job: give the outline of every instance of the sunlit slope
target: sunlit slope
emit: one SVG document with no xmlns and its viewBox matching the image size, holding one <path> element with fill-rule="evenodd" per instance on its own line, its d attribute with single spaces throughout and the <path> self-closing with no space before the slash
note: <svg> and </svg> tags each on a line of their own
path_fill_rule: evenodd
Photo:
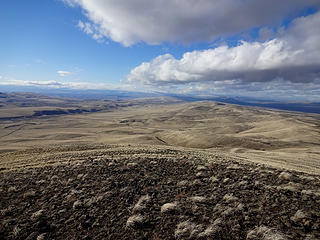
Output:
<svg viewBox="0 0 320 240">
<path fill-rule="evenodd" d="M 249 161 L 256 161 L 278 166 L 300 170 L 305 166 L 309 169 L 305 171 L 320 172 L 320 137 L 319 128 L 320 124 L 319 115 L 315 115 L 271 110 L 267 109 L 241 106 L 208 101 L 189 103 L 170 102 L 163 100 L 156 102 L 143 101 L 122 103 L 121 107 L 101 111 L 95 113 L 71 114 L 55 116 L 44 116 L 0 122 L 0 150 L 4 151 L 45 146 L 56 144 L 83 144 L 94 143 L 117 144 L 143 144 L 175 146 L 210 150 L 217 149 Z"/>
</svg>

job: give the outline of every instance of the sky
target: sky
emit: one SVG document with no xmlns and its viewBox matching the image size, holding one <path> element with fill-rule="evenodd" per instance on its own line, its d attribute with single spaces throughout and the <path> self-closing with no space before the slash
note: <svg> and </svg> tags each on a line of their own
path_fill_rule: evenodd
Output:
<svg viewBox="0 0 320 240">
<path fill-rule="evenodd" d="M 131 91 L 174 93 L 213 96 L 242 96 L 264 98 L 311 101 L 320 101 L 320 0 L 314 0 L 179 0 L 1 0 L 0 8 L 0 89 L 5 86 L 21 87 L 25 86 L 53 89 L 115 89 Z"/>
</svg>

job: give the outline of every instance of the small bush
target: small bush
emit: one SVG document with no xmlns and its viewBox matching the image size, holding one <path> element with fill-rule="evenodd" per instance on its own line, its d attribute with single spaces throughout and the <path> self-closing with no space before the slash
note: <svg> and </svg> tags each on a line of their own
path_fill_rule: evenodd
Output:
<svg viewBox="0 0 320 240">
<path fill-rule="evenodd" d="M 172 202 L 174 203 L 168 203 L 164 204 L 161 208 L 161 213 L 173 212 L 174 211 L 178 210 L 178 208 L 177 210 L 178 206 L 177 202 Z"/>
<path fill-rule="evenodd" d="M 248 232 L 247 236 L 247 240 L 287 240 L 286 236 L 285 236 L 274 229 L 271 229 L 265 226 L 259 226 L 261 227 L 257 227 L 249 232 Z"/>
<path fill-rule="evenodd" d="M 133 212 L 137 212 L 141 211 L 146 208 L 146 206 L 151 199 L 149 196 L 150 195 L 145 195 L 141 197 L 140 198 L 136 204 L 135 205 L 133 209 Z"/>
<path fill-rule="evenodd" d="M 126 226 L 129 227 L 134 228 L 139 226 L 143 223 L 144 219 L 144 217 L 142 215 L 138 214 L 136 215 L 132 215 L 134 216 L 129 217 L 126 223 Z"/>
</svg>

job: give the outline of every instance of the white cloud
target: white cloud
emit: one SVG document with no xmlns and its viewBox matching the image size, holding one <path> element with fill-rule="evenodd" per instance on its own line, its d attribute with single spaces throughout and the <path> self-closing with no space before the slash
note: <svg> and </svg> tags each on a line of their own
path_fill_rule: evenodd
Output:
<svg viewBox="0 0 320 240">
<path fill-rule="evenodd" d="M 276 79 L 281 79 L 296 83 L 320 82 L 320 27 L 320 12 L 310 16 L 297 18 L 287 30 L 283 30 L 277 34 L 276 38 L 263 42 L 241 42 L 240 46 L 232 47 L 222 46 L 212 49 L 201 51 L 186 52 L 181 59 L 176 59 L 170 54 L 161 55 L 149 62 L 145 62 L 133 69 L 127 77 L 127 81 L 138 83 L 157 86 L 171 84 L 182 84 L 200 82 L 234 80 L 241 80 L 242 84 L 253 82 L 267 82 Z"/>
<path fill-rule="evenodd" d="M 79 29 L 90 36 L 95 40 L 100 43 L 106 42 L 103 35 L 99 32 L 99 28 L 95 25 L 88 22 L 82 22 L 83 21 L 79 20 L 78 25 L 77 25 Z"/>
<path fill-rule="evenodd" d="M 47 81 L 36 81 L 20 80 L 7 78 L 6 80 L 0 81 L 0 87 L 1 85 L 12 86 L 21 86 L 34 87 L 45 88 L 66 89 L 74 89 L 95 90 L 135 90 L 136 87 L 132 85 L 128 84 L 113 84 L 103 83 L 81 82 L 69 82 Z"/>
<path fill-rule="evenodd" d="M 6 80 L 0 82 L 0 85 L 4 85 L 21 86 L 28 86 L 45 87 L 51 87 L 58 88 L 62 86 L 63 84 L 59 82 L 55 81 L 29 81 L 6 78 Z"/>
<path fill-rule="evenodd" d="M 72 6 L 80 6 L 84 11 L 88 19 L 87 23 L 80 21 L 77 26 L 88 34 L 94 36 L 99 39 L 105 37 L 128 46 L 142 41 L 151 44 L 158 44 L 164 42 L 182 42 L 187 43 L 203 41 L 211 41 L 219 37 L 243 32 L 252 28 L 276 23 L 282 20 L 283 18 L 296 13 L 299 9 L 309 6 L 320 6 L 320 0 L 259 0 L 197 0 L 157 0 L 155 1 L 147 0 L 61 0 Z"/>
<path fill-rule="evenodd" d="M 63 77 L 66 76 L 72 75 L 74 73 L 71 72 L 59 70 L 60 71 L 57 71 L 58 74 Z"/>
</svg>

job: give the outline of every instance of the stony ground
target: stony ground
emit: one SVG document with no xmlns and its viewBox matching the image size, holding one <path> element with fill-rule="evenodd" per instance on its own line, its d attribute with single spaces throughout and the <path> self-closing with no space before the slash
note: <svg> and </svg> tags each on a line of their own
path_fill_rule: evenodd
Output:
<svg viewBox="0 0 320 240">
<path fill-rule="evenodd" d="M 305 240 L 320 239 L 320 180 L 318 176 L 269 168 L 264 166 L 237 162 L 217 154 L 206 155 L 202 152 L 194 152 L 171 148 L 124 147 L 120 148 L 104 146 L 97 148 L 55 148 L 55 150 L 36 150 L 2 155 L 2 159 L 15 158 L 20 159 L 20 168 L 7 168 L 2 166 L 0 174 L 0 239 L 154 239 L 209 239 L 222 240 L 251 239 L 279 240 L 284 239 Z M 23 155 L 26 160 L 26 168 L 22 167 Z M 39 165 L 30 164 L 32 157 Z"/>
</svg>

